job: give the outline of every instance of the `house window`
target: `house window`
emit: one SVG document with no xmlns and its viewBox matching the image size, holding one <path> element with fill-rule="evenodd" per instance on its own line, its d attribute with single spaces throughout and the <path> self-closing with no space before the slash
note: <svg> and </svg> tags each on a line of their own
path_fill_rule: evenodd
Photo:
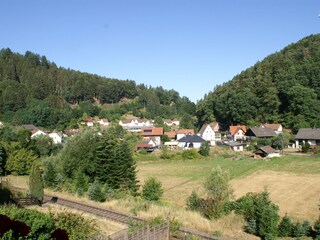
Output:
<svg viewBox="0 0 320 240">
<path fill-rule="evenodd" d="M 153 131 L 151 129 L 147 129 L 143 131 L 146 132 L 144 133 L 151 132 Z"/>
</svg>

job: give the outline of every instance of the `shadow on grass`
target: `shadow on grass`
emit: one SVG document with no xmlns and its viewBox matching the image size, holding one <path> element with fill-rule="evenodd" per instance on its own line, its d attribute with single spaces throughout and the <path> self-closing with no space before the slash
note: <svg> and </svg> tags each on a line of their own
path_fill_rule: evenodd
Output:
<svg viewBox="0 0 320 240">
<path fill-rule="evenodd" d="M 5 188 L 0 188 L 0 204 L 7 204 L 14 203 L 13 198 L 13 194 L 9 189 Z"/>
</svg>

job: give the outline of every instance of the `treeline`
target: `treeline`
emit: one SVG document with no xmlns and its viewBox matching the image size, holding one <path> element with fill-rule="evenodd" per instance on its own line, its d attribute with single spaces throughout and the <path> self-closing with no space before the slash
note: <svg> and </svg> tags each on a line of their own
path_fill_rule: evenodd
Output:
<svg viewBox="0 0 320 240">
<path fill-rule="evenodd" d="M 215 87 L 214 91 L 207 94 L 197 105 L 197 116 L 201 123 L 215 119 L 226 126 L 238 124 L 254 125 L 266 122 L 274 122 L 281 123 L 286 127 L 296 130 L 302 127 L 320 127 L 320 34 L 309 36 L 294 44 L 289 45 L 281 51 L 267 57 L 262 61 L 247 69 L 240 74 L 234 77 L 231 81 Z"/>
<path fill-rule="evenodd" d="M 138 117 L 153 118 L 157 116 L 165 118 L 171 118 L 186 115 L 192 115 L 195 111 L 195 104 L 190 101 L 187 97 L 181 97 L 177 91 L 173 90 L 165 90 L 160 86 L 156 87 L 146 86 L 143 84 L 137 85 L 133 80 L 121 80 L 108 78 L 96 75 L 72 70 L 57 66 L 54 62 L 50 62 L 46 57 L 28 51 L 23 55 L 13 52 L 9 48 L 0 50 L 0 113 L 4 121 L 20 124 L 31 123 L 42 127 L 62 129 L 68 127 L 73 127 L 78 120 L 85 114 L 88 116 L 93 116 L 97 115 L 103 117 L 120 118 L 122 114 L 129 112 Z"/>
</svg>

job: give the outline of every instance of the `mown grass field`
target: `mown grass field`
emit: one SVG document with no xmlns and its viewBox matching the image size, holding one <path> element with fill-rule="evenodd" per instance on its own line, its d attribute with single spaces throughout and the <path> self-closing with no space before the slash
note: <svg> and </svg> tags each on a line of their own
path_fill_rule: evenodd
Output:
<svg viewBox="0 0 320 240">
<path fill-rule="evenodd" d="M 224 170 L 229 171 L 231 180 L 230 182 L 234 190 L 234 196 L 237 198 L 249 192 L 259 192 L 266 188 L 270 193 L 272 200 L 279 205 L 281 215 L 287 213 L 295 219 L 299 220 L 308 219 L 313 220 L 319 217 L 320 191 L 320 158 L 315 156 L 287 156 L 265 160 L 256 160 L 249 156 L 243 155 L 220 154 L 219 156 L 202 158 L 191 160 L 161 160 L 152 156 L 153 160 L 147 160 L 145 155 L 143 160 L 137 162 L 138 168 L 138 175 L 141 185 L 146 178 L 152 176 L 157 178 L 162 182 L 164 189 L 164 198 L 170 201 L 175 205 L 179 207 L 184 207 L 186 199 L 194 189 L 201 194 L 204 194 L 202 187 L 203 180 L 208 176 L 212 168 L 219 166 Z"/>
</svg>

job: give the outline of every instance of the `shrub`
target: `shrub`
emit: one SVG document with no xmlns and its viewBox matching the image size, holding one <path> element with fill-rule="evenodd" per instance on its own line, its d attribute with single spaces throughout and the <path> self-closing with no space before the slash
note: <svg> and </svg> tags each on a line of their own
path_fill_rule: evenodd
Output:
<svg viewBox="0 0 320 240">
<path fill-rule="evenodd" d="M 164 145 L 161 149 L 161 153 L 160 158 L 163 159 L 170 159 L 171 157 L 170 153 L 169 152 L 167 147 L 165 146 Z"/>
<path fill-rule="evenodd" d="M 183 159 L 196 159 L 198 156 L 198 154 L 196 150 L 194 149 L 187 149 L 183 151 L 182 156 Z"/>
<path fill-rule="evenodd" d="M 98 180 L 95 180 L 90 186 L 88 190 L 88 199 L 96 201 L 101 202 L 105 201 L 106 197 L 104 191 L 102 191 L 102 187 Z"/>
<path fill-rule="evenodd" d="M 247 225 L 245 227 L 245 231 L 251 234 L 256 234 L 257 232 L 257 224 L 255 219 L 253 218 L 251 218 L 247 223 Z"/>
<path fill-rule="evenodd" d="M 199 153 L 201 154 L 199 155 L 205 156 L 209 156 L 210 152 L 210 147 L 209 142 L 206 141 L 202 143 L 200 147 Z"/>
<path fill-rule="evenodd" d="M 314 223 L 314 227 L 315 235 L 316 239 L 320 239 L 320 216 L 319 219 Z"/>
<path fill-rule="evenodd" d="M 259 193 L 248 193 L 243 197 L 237 200 L 234 204 L 235 212 L 244 216 L 244 217 L 247 222 L 255 220 L 256 224 L 256 235 L 260 236 L 263 239 L 273 239 L 277 236 L 278 230 L 278 225 L 279 219 L 278 210 L 279 210 L 278 206 L 271 202 L 268 191 L 266 191 Z"/>
<path fill-rule="evenodd" d="M 286 215 L 282 218 L 282 219 L 279 225 L 278 230 L 278 235 L 281 237 L 287 237 L 291 236 L 293 225 L 290 218 Z"/>
<path fill-rule="evenodd" d="M 304 229 L 302 224 L 299 222 L 297 222 L 297 223 L 293 225 L 292 232 L 292 237 L 294 237 L 299 238 L 305 235 L 305 229 Z"/>
<path fill-rule="evenodd" d="M 200 209 L 201 203 L 201 199 L 195 191 L 192 191 L 191 195 L 187 198 L 186 202 L 187 208 L 193 211 L 199 211 Z"/>
<path fill-rule="evenodd" d="M 307 142 L 303 143 L 302 144 L 301 149 L 303 153 L 307 153 L 308 152 L 310 148 L 310 144 Z"/>
<path fill-rule="evenodd" d="M 163 194 L 162 184 L 160 181 L 153 177 L 149 177 L 145 182 L 142 188 L 142 198 L 146 199 L 144 200 L 154 201 L 158 201 L 161 197 Z"/>
</svg>

